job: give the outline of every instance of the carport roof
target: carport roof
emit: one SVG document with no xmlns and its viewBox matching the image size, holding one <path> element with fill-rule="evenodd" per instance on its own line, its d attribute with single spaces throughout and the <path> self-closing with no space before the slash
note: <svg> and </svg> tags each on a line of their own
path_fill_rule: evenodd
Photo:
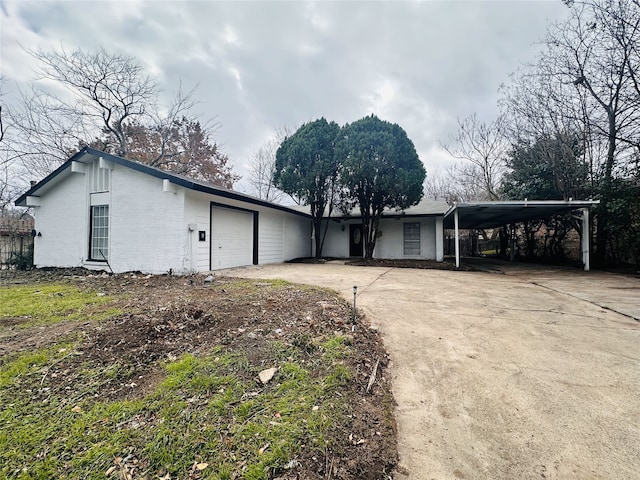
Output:
<svg viewBox="0 0 640 480">
<path fill-rule="evenodd" d="M 444 228 L 454 228 L 454 213 L 458 211 L 459 229 L 474 229 L 491 228 L 536 219 L 542 219 L 558 214 L 565 214 L 583 208 L 590 208 L 600 201 L 551 200 L 535 201 L 522 201 L 486 202 L 454 203 L 445 214 L 444 223 Z"/>
</svg>

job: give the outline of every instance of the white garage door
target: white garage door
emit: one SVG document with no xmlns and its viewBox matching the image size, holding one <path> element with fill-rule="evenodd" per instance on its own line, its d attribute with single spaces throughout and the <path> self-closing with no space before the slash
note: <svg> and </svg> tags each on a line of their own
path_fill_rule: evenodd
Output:
<svg viewBox="0 0 640 480">
<path fill-rule="evenodd" d="M 251 265 L 253 261 L 253 213 L 222 207 L 213 207 L 211 211 L 211 265 L 213 270 L 217 269 Z"/>
</svg>

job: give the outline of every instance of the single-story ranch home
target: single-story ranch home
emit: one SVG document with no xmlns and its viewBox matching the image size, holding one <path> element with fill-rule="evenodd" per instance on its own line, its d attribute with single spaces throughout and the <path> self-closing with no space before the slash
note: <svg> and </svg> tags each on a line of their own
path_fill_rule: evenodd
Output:
<svg viewBox="0 0 640 480">
<path fill-rule="evenodd" d="M 139 271 L 150 273 L 189 273 L 256 264 L 276 263 L 313 255 L 313 232 L 310 214 L 299 209 L 275 204 L 237 192 L 190 179 L 86 147 L 16 200 L 16 206 L 33 207 L 35 222 L 34 264 L 39 267 L 82 267 L 116 272 Z M 375 257 L 443 260 L 443 217 L 448 205 L 444 202 L 424 202 L 402 213 L 392 212 L 380 222 L 383 234 L 378 240 Z M 363 256 L 360 218 L 353 216 L 328 218 L 329 225 L 323 255 L 336 257 Z"/>
<path fill-rule="evenodd" d="M 307 210 L 275 204 L 250 196 L 170 173 L 136 162 L 85 147 L 16 200 L 16 205 L 33 208 L 35 220 L 34 239 L 34 264 L 38 267 L 81 267 L 115 272 L 138 271 L 155 274 L 168 273 L 180 274 L 259 264 L 277 263 L 313 255 L 313 231 L 311 217 Z M 473 220 L 473 206 L 486 212 L 487 205 L 460 205 L 467 210 L 452 209 L 445 201 L 424 201 L 403 211 L 386 211 L 380 223 L 380 233 L 374 253 L 374 258 L 443 260 L 444 227 L 449 219 L 455 219 L 455 228 L 465 228 L 465 219 Z M 323 250 L 323 257 L 363 257 L 363 243 L 360 217 L 356 212 L 349 215 L 333 215 L 327 219 L 328 229 Z M 588 226 L 588 210 L 592 202 L 547 202 L 546 208 L 557 207 L 556 212 L 583 209 Z M 515 211 L 532 211 L 520 205 Z"/>
</svg>

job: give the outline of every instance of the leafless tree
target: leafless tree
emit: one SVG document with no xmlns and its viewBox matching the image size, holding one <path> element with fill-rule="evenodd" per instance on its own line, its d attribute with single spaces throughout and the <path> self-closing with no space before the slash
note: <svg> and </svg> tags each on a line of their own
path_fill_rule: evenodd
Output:
<svg viewBox="0 0 640 480">
<path fill-rule="evenodd" d="M 5 82 L 5 78 L 0 75 L 0 213 L 3 213 L 10 205 L 13 198 L 14 198 L 16 189 L 10 173 L 11 161 L 10 153 L 7 149 L 5 138 L 7 130 L 7 125 L 2 117 L 3 113 L 3 89 Z"/>
<path fill-rule="evenodd" d="M 11 209 L 11 204 L 13 200 L 17 195 L 19 191 L 19 187 L 15 185 L 13 180 L 15 179 L 10 173 L 10 165 L 5 163 L 6 164 L 0 165 L 0 213 L 1 213 L 8 209 Z"/>
<path fill-rule="evenodd" d="M 447 182 L 441 170 L 433 169 L 432 168 L 426 176 L 423 188 L 424 188 L 424 197 L 434 200 L 446 200 L 448 191 L 448 187 Z"/>
<path fill-rule="evenodd" d="M 274 186 L 273 179 L 275 169 L 276 153 L 282 141 L 293 133 L 291 129 L 285 126 L 277 129 L 274 137 L 268 139 L 251 157 L 248 167 L 249 175 L 248 179 L 252 194 L 261 199 L 278 203 L 282 201 L 286 194 Z"/>
<path fill-rule="evenodd" d="M 161 104 L 158 84 L 134 57 L 110 53 L 103 49 L 95 51 L 76 50 L 69 52 L 63 49 L 52 51 L 31 51 L 31 55 L 39 62 L 36 79 L 31 88 L 21 92 L 21 99 L 11 112 L 12 125 L 15 130 L 11 144 L 15 157 L 37 178 L 47 174 L 82 146 L 90 145 L 120 156 L 129 157 L 135 153 L 138 160 L 179 173 L 176 165 L 186 162 L 191 158 L 204 159 L 206 168 L 197 168 L 199 174 L 220 180 L 214 173 L 228 170 L 224 154 L 210 155 L 205 159 L 210 150 L 194 152 L 194 147 L 211 147 L 219 154 L 217 144 L 208 142 L 217 124 L 210 121 L 202 122 L 191 113 L 195 104 L 195 90 L 185 91 L 180 86 L 168 108 Z M 230 185 L 238 178 L 228 171 L 223 183 Z M 189 135 L 185 134 L 185 129 L 190 129 Z M 148 151 L 139 151 L 146 146 Z"/>
<path fill-rule="evenodd" d="M 624 161 L 626 147 L 639 145 L 640 96 L 636 88 L 637 48 L 640 41 L 640 5 L 628 0 L 607 0 L 603 2 L 596 1 L 574 5 L 570 22 L 550 31 L 546 40 L 548 48 L 547 55 L 543 58 L 550 66 L 554 73 L 565 81 L 573 84 L 577 95 L 586 95 L 588 106 L 586 120 L 595 135 L 603 137 L 608 145 L 603 167 L 605 183 L 611 177 L 618 161 Z"/>
<path fill-rule="evenodd" d="M 424 186 L 425 197 L 435 200 L 443 200 L 450 204 L 457 202 L 467 202 L 480 199 L 484 197 L 484 188 L 477 180 L 482 177 L 477 171 L 475 165 L 469 164 L 457 164 L 448 167 L 446 170 L 432 170 L 427 176 Z"/>
<path fill-rule="evenodd" d="M 183 121 L 193 122 L 190 113 L 197 103 L 195 99 L 196 87 L 188 92 L 183 91 L 181 82 L 169 108 L 165 115 L 155 104 L 152 116 L 152 120 L 153 129 L 157 134 L 160 141 L 160 146 L 155 159 L 150 163 L 154 166 L 162 167 L 165 162 L 171 162 L 174 157 L 184 157 L 185 149 L 177 146 L 175 140 L 175 129 L 176 125 Z M 204 133 L 208 136 L 220 125 L 211 121 L 204 123 L 201 127 Z"/>
<path fill-rule="evenodd" d="M 458 133 L 451 137 L 453 144 L 443 146 L 451 155 L 468 163 L 456 168 L 466 183 L 472 183 L 482 191 L 482 198 L 489 200 L 495 200 L 499 198 L 498 188 L 500 179 L 504 171 L 504 157 L 508 149 L 509 145 L 505 135 L 505 125 L 504 118 L 500 116 L 488 124 L 481 121 L 474 114 L 462 120 L 458 120 Z"/>
<path fill-rule="evenodd" d="M 546 153 L 549 158 L 556 156 L 558 146 L 575 156 L 574 142 L 577 137 L 582 145 L 581 153 L 583 161 L 589 165 L 589 189 L 593 189 L 598 173 L 598 159 L 602 154 L 602 143 L 599 138 L 593 135 L 588 120 L 592 107 L 589 103 L 585 90 L 576 90 L 572 82 L 568 82 L 555 75 L 547 63 L 539 62 L 521 69 L 512 75 L 510 84 L 501 86 L 502 97 L 499 103 L 505 123 L 505 129 L 512 145 L 535 143 L 539 146 L 552 146 L 551 150 Z M 552 141 L 538 141 L 551 138 Z M 562 145 L 564 139 L 567 143 Z"/>
<path fill-rule="evenodd" d="M 66 89 L 73 103 L 69 104 L 54 96 L 62 113 L 70 117 L 77 117 L 89 127 L 97 127 L 110 133 L 118 142 L 116 154 L 122 156 L 127 155 L 127 139 L 125 128 L 129 121 L 136 118 L 140 119 L 150 115 L 157 103 L 159 91 L 156 81 L 146 74 L 141 64 L 134 57 L 110 53 L 103 49 L 92 51 L 77 50 L 69 52 L 63 49 L 48 52 L 41 50 L 31 52 L 32 56 L 39 61 L 39 79 L 55 80 Z"/>
<path fill-rule="evenodd" d="M 0 166 L 3 166 L 10 162 L 11 157 L 10 156 L 7 149 L 7 142 L 6 140 L 8 128 L 7 119 L 7 111 L 4 98 L 6 81 L 6 77 L 0 74 Z"/>
<path fill-rule="evenodd" d="M 4 138 L 5 134 L 5 127 L 3 123 L 2 110 L 3 107 L 1 103 L 0 105 L 0 141 L 1 143 Z M 2 82 L 1 78 L 0 80 L 0 84 Z M 0 92 L 0 99 L 1 97 L 1 90 Z"/>
<path fill-rule="evenodd" d="M 12 107 L 9 114 L 13 131 L 7 147 L 11 150 L 14 161 L 19 161 L 34 177 L 42 177 L 49 173 L 70 156 L 75 147 L 92 133 L 87 132 L 86 127 L 82 122 L 82 117 L 74 115 L 68 115 L 68 109 L 61 101 L 32 86 L 27 90 L 19 91 L 19 99 Z"/>
<path fill-rule="evenodd" d="M 535 99 L 530 89 L 545 86 L 542 97 L 532 102 L 528 113 L 522 117 L 525 122 L 529 116 L 530 125 L 543 116 L 547 122 L 557 117 L 579 127 L 575 131 L 583 132 L 586 151 L 592 166 L 592 174 L 596 177 L 601 203 L 598 209 L 598 224 L 596 242 L 596 259 L 603 263 L 611 237 L 610 230 L 614 179 L 621 174 L 640 150 L 640 90 L 638 86 L 640 31 L 640 2 L 636 0 L 587 0 L 579 2 L 567 2 L 571 10 L 567 21 L 550 28 L 544 41 L 545 48 L 535 64 L 526 68 L 528 80 L 534 79 L 528 92 L 520 87 L 521 98 Z M 536 116 L 533 109 L 539 109 Z"/>
</svg>

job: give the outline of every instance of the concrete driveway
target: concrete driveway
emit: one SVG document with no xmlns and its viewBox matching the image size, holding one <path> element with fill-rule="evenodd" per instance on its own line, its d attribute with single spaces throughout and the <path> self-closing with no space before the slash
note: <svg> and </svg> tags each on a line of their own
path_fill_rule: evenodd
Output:
<svg viewBox="0 0 640 480">
<path fill-rule="evenodd" d="M 395 478 L 434 479 L 639 479 L 640 473 L 640 323 L 631 317 L 640 309 L 640 280 L 607 274 L 515 267 L 502 273 L 461 272 L 324 265 L 284 264 L 227 270 L 220 274 L 257 278 L 276 278 L 333 288 L 352 302 L 352 285 L 358 285 L 358 305 L 381 332 L 392 360 L 393 388 L 397 403 L 400 461 Z"/>
</svg>

